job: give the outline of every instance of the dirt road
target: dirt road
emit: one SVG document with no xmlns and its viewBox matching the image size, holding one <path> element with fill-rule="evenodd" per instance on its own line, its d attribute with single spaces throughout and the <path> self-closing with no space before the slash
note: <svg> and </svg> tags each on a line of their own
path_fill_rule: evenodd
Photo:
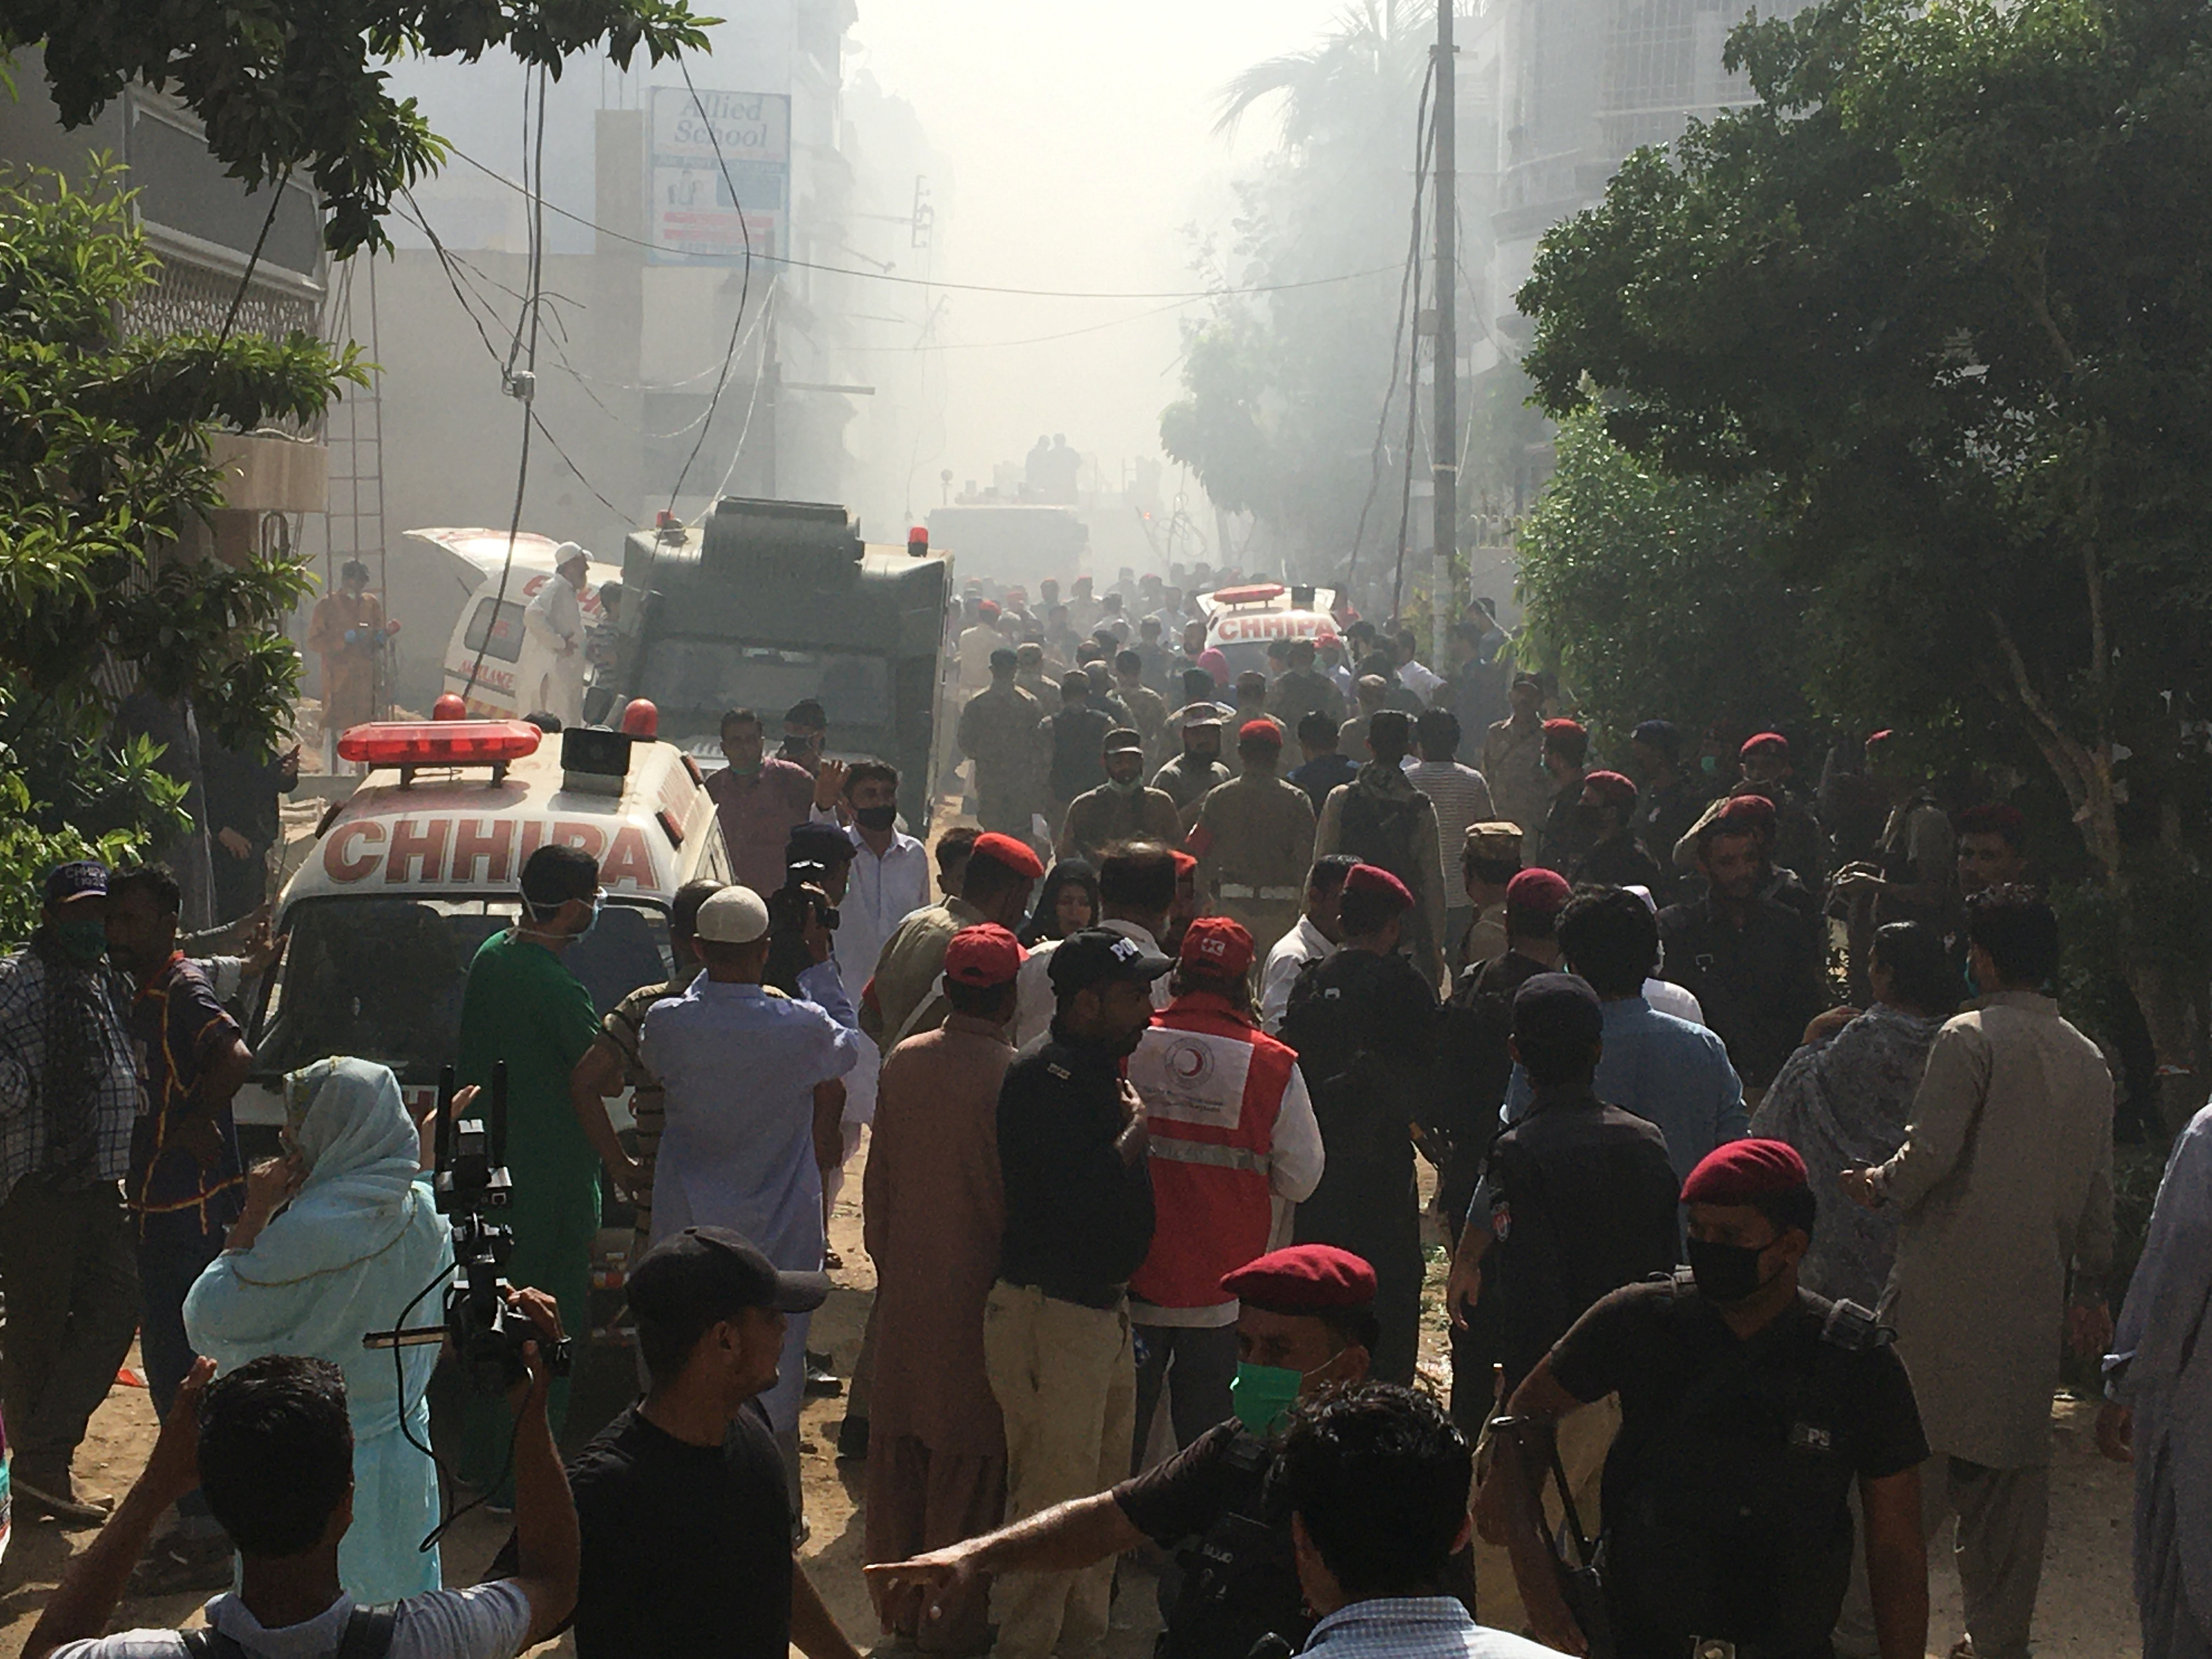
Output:
<svg viewBox="0 0 2212 1659">
<path fill-rule="evenodd" d="M 2055 1455 L 2051 1534 L 2036 1636 L 2041 1659 L 2140 1659 L 2129 1583 L 2130 1476 L 2097 1456 L 2091 1433 L 2094 1407 L 2063 1400 L 2054 1407 Z M 862 1465 L 837 1462 L 833 1449 L 843 1401 L 811 1400 L 804 1418 L 805 1489 L 811 1536 L 803 1553 L 816 1583 L 847 1631 L 865 1650 L 878 1637 L 860 1575 Z M 0 1574 L 0 1659 L 15 1659 L 67 1558 L 90 1536 L 23 1517 Z M 834 1275 L 839 1287 L 816 1318 L 811 1346 L 833 1352 L 842 1374 L 858 1352 L 872 1279 L 860 1239 L 858 1161 L 832 1223 L 832 1243 L 846 1266 Z M 76 1466 L 82 1490 L 120 1493 L 143 1462 L 155 1425 L 143 1389 L 118 1387 L 99 1413 Z M 1133 1563 L 1126 1565 L 1106 1659 L 1146 1659 L 1158 1625 L 1152 1576 Z M 445 1546 L 447 1583 L 473 1582 L 506 1536 L 507 1526 L 478 1514 L 463 1518 Z M 1956 1575 L 1940 1559 L 1931 1575 L 1934 1604 L 1930 1654 L 1941 1659 L 1960 1632 Z M 1440 1299 L 1441 1249 L 1434 1250 L 1423 1361 L 1424 1373 L 1440 1385 L 1446 1379 Z M 187 1595 L 125 1605 L 118 1627 L 190 1620 L 202 1597 Z"/>
</svg>

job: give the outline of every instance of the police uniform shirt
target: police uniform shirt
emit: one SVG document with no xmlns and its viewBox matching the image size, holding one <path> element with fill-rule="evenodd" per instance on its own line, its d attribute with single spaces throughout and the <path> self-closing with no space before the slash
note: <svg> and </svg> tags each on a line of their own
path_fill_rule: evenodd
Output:
<svg viewBox="0 0 2212 1659">
<path fill-rule="evenodd" d="M 1726 1638 L 1777 1656 L 1823 1654 L 1849 1578 L 1852 1528 L 1845 1496 L 1857 1481 L 1887 1479 L 1917 1466 L 1930 1455 L 1904 1364 L 1862 1311 L 1830 1327 L 1832 1303 L 1801 1290 L 1796 1304 L 1747 1340 L 1738 1340 L 1713 1304 L 1676 1279 L 1629 1285 L 1597 1303 L 1550 1354 L 1551 1374 L 1574 1398 L 1590 1402 L 1618 1391 L 1623 1422 L 1603 1473 L 1602 1502 L 1609 1540 L 1608 1601 L 1624 1656 L 1674 1650 L 1681 1638 Z"/>
<path fill-rule="evenodd" d="M 1187 1574 L 1169 1619 L 1164 1654 L 1176 1659 L 1195 1655 L 1243 1656 L 1264 1634 L 1279 1635 L 1294 1650 L 1303 1644 L 1313 1625 L 1297 1576 L 1287 1516 L 1271 1517 L 1262 1501 L 1267 1473 L 1273 1462 L 1271 1450 L 1233 1420 L 1217 1425 L 1176 1454 L 1111 1489 L 1115 1501 L 1133 1525 L 1164 1547 L 1177 1551 Z"/>
</svg>

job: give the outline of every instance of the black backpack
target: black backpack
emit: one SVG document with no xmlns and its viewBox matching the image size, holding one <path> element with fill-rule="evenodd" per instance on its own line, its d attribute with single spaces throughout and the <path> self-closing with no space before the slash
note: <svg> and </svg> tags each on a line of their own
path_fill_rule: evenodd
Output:
<svg viewBox="0 0 2212 1659">
<path fill-rule="evenodd" d="M 1347 793 L 1341 811 L 1337 852 L 1358 857 L 1361 861 L 1385 869 L 1411 886 L 1414 872 L 1413 839 L 1427 797 L 1417 792 L 1402 798 L 1386 798 L 1362 787 L 1356 780 Z"/>
<path fill-rule="evenodd" d="M 386 1659 L 393 1644 L 398 1605 L 388 1603 L 372 1607 L 355 1605 L 331 1659 Z M 247 1649 L 228 1636 L 210 1627 L 179 1632 L 188 1659 L 253 1659 Z"/>
</svg>

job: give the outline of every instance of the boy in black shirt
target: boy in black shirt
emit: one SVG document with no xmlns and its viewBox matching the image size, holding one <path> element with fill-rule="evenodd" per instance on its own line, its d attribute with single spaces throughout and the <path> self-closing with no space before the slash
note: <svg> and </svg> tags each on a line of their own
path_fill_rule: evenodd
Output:
<svg viewBox="0 0 2212 1659">
<path fill-rule="evenodd" d="M 780 1273 L 742 1237 L 722 1228 L 690 1227 L 665 1240 L 638 1261 L 627 1290 L 650 1386 L 645 1400 L 623 1413 L 587 1447 L 568 1470 L 582 1530 L 582 1561 L 574 1622 L 578 1659 L 784 1658 L 792 1644 L 813 1659 L 857 1659 L 857 1650 L 827 1611 L 794 1554 L 783 1465 L 758 1396 L 775 1382 L 787 1315 L 813 1310 L 827 1297 L 828 1280 L 819 1273 Z"/>
</svg>

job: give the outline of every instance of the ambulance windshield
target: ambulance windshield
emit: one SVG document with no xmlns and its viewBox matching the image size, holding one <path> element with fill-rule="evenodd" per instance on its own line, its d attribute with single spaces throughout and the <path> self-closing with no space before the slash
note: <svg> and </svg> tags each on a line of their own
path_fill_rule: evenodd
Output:
<svg viewBox="0 0 2212 1659">
<path fill-rule="evenodd" d="M 356 1057 L 389 1065 L 404 1084 L 434 1084 L 441 1067 L 456 1057 L 462 996 L 469 964 L 483 941 L 514 923 L 518 907 L 513 898 L 346 897 L 307 901 L 288 917 L 289 943 L 268 990 L 252 1040 L 258 1072 L 286 1072 L 334 1054 Z M 562 962 L 585 986 L 601 1015 L 638 987 L 664 981 L 672 973 L 665 915 L 658 908 L 610 901 L 592 933 L 565 952 Z"/>
</svg>

